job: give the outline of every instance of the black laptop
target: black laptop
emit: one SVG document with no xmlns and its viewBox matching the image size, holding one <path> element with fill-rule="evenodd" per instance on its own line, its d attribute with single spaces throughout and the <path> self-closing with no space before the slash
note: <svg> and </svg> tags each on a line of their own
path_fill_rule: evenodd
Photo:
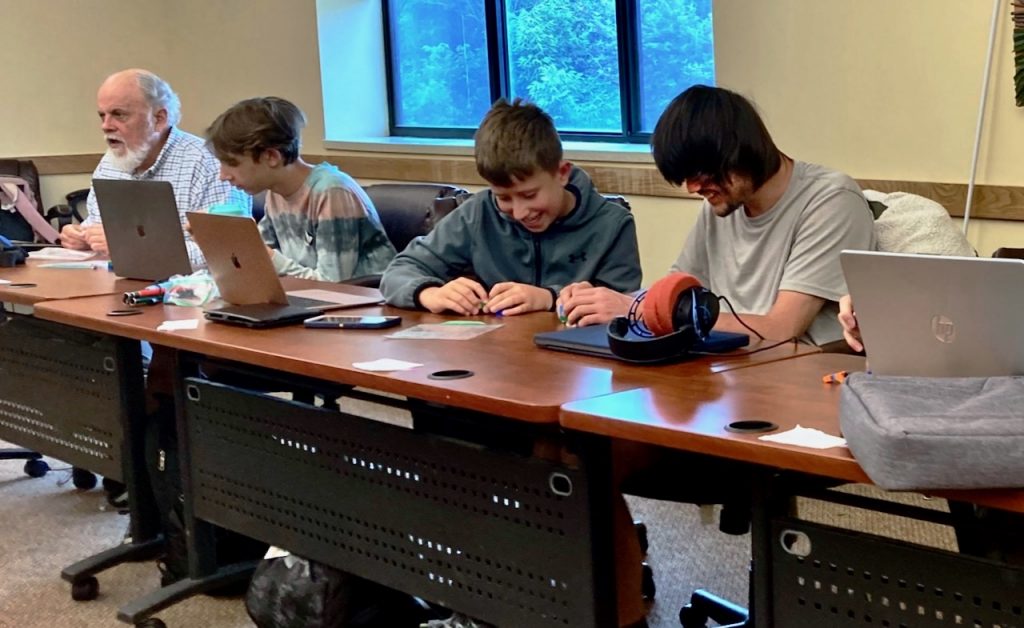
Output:
<svg viewBox="0 0 1024 628">
<path fill-rule="evenodd" d="M 555 331 L 541 333 L 534 336 L 535 344 L 544 348 L 580 354 L 617 359 L 609 347 L 607 325 L 593 325 L 584 327 L 570 327 Z M 707 340 L 693 346 L 690 353 L 724 353 L 749 345 L 749 336 L 745 334 L 728 332 L 712 331 Z M 645 340 L 631 333 L 626 338 L 639 341 Z"/>
</svg>

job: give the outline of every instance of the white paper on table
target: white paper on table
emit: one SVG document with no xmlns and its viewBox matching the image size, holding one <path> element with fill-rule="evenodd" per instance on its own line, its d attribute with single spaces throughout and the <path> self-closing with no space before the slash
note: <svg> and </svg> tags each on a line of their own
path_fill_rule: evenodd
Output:
<svg viewBox="0 0 1024 628">
<path fill-rule="evenodd" d="M 84 251 L 68 249 L 61 247 L 44 247 L 44 248 L 28 252 L 28 258 L 36 260 L 75 261 L 81 261 L 90 259 L 97 254 L 93 251 Z"/>
<path fill-rule="evenodd" d="M 184 319 L 180 320 L 165 320 L 157 327 L 157 331 L 172 331 L 197 329 L 199 321 L 198 319 Z"/>
<path fill-rule="evenodd" d="M 845 447 L 847 444 L 845 439 L 840 437 L 831 435 L 814 428 L 804 428 L 798 424 L 795 428 L 782 433 L 759 436 L 759 440 L 806 447 L 816 449 L 824 449 L 836 447 Z"/>
<path fill-rule="evenodd" d="M 387 358 L 383 358 L 368 362 L 354 362 L 353 366 L 360 369 L 370 371 L 389 371 L 408 370 L 422 366 L 422 364 Z"/>
</svg>

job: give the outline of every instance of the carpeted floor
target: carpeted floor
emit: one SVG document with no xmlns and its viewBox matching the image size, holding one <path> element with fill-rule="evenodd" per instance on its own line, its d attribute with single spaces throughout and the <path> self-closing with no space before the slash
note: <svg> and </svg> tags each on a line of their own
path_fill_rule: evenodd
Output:
<svg viewBox="0 0 1024 628">
<path fill-rule="evenodd" d="M 0 564 L 0 628 L 93 628 L 124 625 L 115 620 L 118 607 L 158 586 L 157 569 L 153 563 L 123 565 L 100 574 L 100 597 L 92 602 L 72 602 L 68 584 L 60 578 L 60 570 L 71 562 L 121 542 L 128 520 L 107 507 L 102 490 L 78 491 L 69 482 L 70 471 L 53 471 L 44 478 L 32 479 L 22 473 L 22 461 L 0 461 Z M 697 507 L 639 499 L 629 499 L 635 516 L 647 523 L 651 545 L 648 559 L 654 568 L 658 592 L 649 617 L 650 628 L 678 626 L 677 612 L 694 588 L 703 587 L 738 602 L 746 601 L 749 535 L 737 537 L 720 534 L 715 526 L 701 526 Z M 955 547 L 951 532 L 944 528 L 815 503 L 801 504 L 802 517 L 848 528 L 880 532 L 941 547 Z M 158 614 L 172 628 L 193 627 L 238 628 L 251 625 L 240 599 L 220 600 L 199 595 Z M 909 495 L 900 498 L 942 509 L 942 500 L 923 502 L 919 496 Z M 48 460 L 53 468 L 67 467 L 60 462 Z"/>
</svg>

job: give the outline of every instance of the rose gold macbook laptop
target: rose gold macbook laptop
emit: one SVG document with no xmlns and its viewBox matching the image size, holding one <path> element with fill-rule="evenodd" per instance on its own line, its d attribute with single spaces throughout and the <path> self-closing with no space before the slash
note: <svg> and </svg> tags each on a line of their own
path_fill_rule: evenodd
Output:
<svg viewBox="0 0 1024 628">
<path fill-rule="evenodd" d="M 862 335 L 870 369 L 874 374 L 943 377 L 977 377 L 1024 375 L 1024 325 L 1020 316 L 1024 309 L 1024 260 L 913 255 L 862 251 L 842 251 L 841 262 Z"/>
<path fill-rule="evenodd" d="M 274 268 L 256 224 L 251 218 L 191 212 L 188 215 L 192 235 L 206 258 L 208 266 L 222 298 L 230 306 L 206 310 L 204 315 L 210 320 L 256 327 L 266 327 L 300 322 L 329 310 L 374 305 L 382 302 L 381 293 L 374 289 L 346 285 L 346 293 L 327 290 L 303 290 L 286 293 Z"/>
</svg>

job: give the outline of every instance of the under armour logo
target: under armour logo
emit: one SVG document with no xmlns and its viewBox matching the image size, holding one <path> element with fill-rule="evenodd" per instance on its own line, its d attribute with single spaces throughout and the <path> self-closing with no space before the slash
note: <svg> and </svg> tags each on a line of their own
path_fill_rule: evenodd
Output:
<svg viewBox="0 0 1024 628">
<path fill-rule="evenodd" d="M 574 264 L 580 262 L 586 261 L 587 256 L 586 251 L 582 251 L 575 254 L 569 254 L 569 262 Z"/>
</svg>

